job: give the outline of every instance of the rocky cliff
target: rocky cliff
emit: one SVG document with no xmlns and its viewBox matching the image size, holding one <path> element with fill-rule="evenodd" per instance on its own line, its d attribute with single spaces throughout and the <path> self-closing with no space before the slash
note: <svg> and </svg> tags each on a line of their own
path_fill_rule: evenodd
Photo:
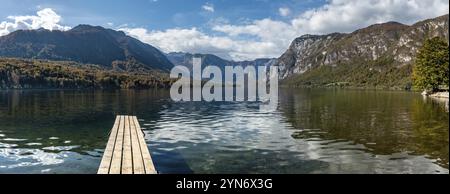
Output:
<svg viewBox="0 0 450 194">
<path fill-rule="evenodd" d="M 355 79 L 348 79 L 350 75 L 343 73 L 339 76 L 336 71 L 340 71 L 345 65 L 349 73 L 356 68 L 367 67 L 360 71 L 371 71 L 382 74 L 386 71 L 405 71 L 403 76 L 407 75 L 409 70 L 401 70 L 412 64 L 418 50 L 422 45 L 425 40 L 436 36 L 448 40 L 449 36 L 448 30 L 449 18 L 448 14 L 440 17 L 419 22 L 410 26 L 394 22 L 373 25 L 363 29 L 357 30 L 349 34 L 337 33 L 325 35 L 304 35 L 294 40 L 288 49 L 275 63 L 280 69 L 280 78 L 288 80 L 296 84 L 329 84 L 335 82 L 348 82 L 355 81 Z M 322 80 L 314 76 L 330 77 L 330 79 Z M 370 80 L 358 80 L 358 82 L 370 82 Z"/>
</svg>

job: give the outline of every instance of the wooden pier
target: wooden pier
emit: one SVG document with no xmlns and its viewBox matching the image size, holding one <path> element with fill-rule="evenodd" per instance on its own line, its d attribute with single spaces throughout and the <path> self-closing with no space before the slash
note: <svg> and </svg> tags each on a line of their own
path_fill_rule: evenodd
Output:
<svg viewBox="0 0 450 194">
<path fill-rule="evenodd" d="M 155 174 L 157 173 L 153 164 L 152 159 L 136 116 L 128 116 L 120 115 L 117 116 L 108 141 L 100 166 L 98 170 L 98 174 Z"/>
</svg>

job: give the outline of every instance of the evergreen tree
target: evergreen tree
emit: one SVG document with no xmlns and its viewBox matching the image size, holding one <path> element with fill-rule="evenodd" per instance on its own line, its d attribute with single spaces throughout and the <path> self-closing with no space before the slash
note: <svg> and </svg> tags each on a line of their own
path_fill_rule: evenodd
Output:
<svg viewBox="0 0 450 194">
<path fill-rule="evenodd" d="M 422 89 L 435 91 L 439 89 L 439 86 L 443 85 L 448 86 L 449 78 L 449 48 L 447 42 L 437 37 L 425 41 L 423 47 L 419 51 L 416 59 L 414 68 L 413 72 L 413 76 L 414 86 L 419 89 Z"/>
</svg>

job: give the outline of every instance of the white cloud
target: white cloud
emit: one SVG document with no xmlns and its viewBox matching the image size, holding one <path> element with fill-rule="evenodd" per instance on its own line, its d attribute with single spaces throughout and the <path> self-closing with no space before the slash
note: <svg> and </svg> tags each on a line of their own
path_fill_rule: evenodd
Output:
<svg viewBox="0 0 450 194">
<path fill-rule="evenodd" d="M 308 10 L 299 15 L 293 15 L 291 9 L 285 10 L 279 9 L 279 14 L 293 17 L 290 21 L 279 21 L 268 18 L 237 24 L 231 25 L 226 18 L 222 18 L 208 22 L 207 26 L 211 26 L 214 34 L 209 34 L 196 28 L 184 29 L 178 28 L 163 30 L 149 30 L 142 28 L 133 28 L 123 25 L 116 27 L 128 34 L 157 47 L 166 52 L 175 52 L 210 53 L 226 58 L 231 58 L 235 60 L 252 59 L 264 57 L 279 57 L 288 47 L 292 40 L 304 34 L 324 34 L 334 32 L 348 32 L 377 23 L 392 21 L 396 21 L 408 24 L 449 13 L 449 0 L 371 0 L 367 1 L 351 0 L 328 0 L 326 4 L 320 7 Z M 61 17 L 50 8 L 39 10 L 35 16 L 8 16 L 9 21 L 0 22 L 0 35 L 4 35 L 19 29 L 37 29 L 41 27 L 51 30 L 67 30 L 71 27 L 60 25 Z M 205 11 L 214 12 L 213 4 L 208 3 L 202 6 Z"/>
<path fill-rule="evenodd" d="M 280 7 L 282 8 L 278 8 L 280 9 L 278 10 L 280 15 L 284 17 L 288 16 L 289 14 L 290 16 L 291 10 L 289 8 L 285 7 Z"/>
<path fill-rule="evenodd" d="M 249 35 L 257 37 L 258 41 L 262 42 L 271 43 L 279 47 L 271 54 L 275 55 L 281 51 L 279 50 L 285 50 L 290 43 L 298 34 L 296 30 L 289 24 L 281 21 L 277 21 L 269 19 L 254 20 L 253 23 L 245 25 L 222 25 L 214 26 L 213 29 L 215 31 L 225 33 L 227 36 L 239 38 L 240 35 Z"/>
<path fill-rule="evenodd" d="M 215 11 L 214 6 L 213 4 L 207 3 L 206 4 L 202 6 L 202 9 L 208 12 L 214 12 Z"/>
<path fill-rule="evenodd" d="M 174 51 L 208 53 L 215 54 L 222 57 L 230 57 L 235 60 L 252 59 L 263 57 L 279 57 L 288 47 L 292 40 L 304 34 L 323 34 L 335 32 L 349 32 L 377 23 L 392 21 L 396 21 L 409 24 L 422 20 L 446 14 L 449 12 L 449 4 L 448 0 L 435 0 L 431 1 L 415 0 L 372 0 L 368 1 L 352 0 L 329 0 L 326 4 L 318 8 L 309 10 L 299 15 L 294 16 L 292 20 L 288 22 L 272 20 L 268 18 L 254 21 L 239 25 L 232 25 L 225 23 L 213 25 L 212 31 L 223 33 L 220 35 L 209 35 L 195 28 L 189 29 L 170 29 L 163 31 L 148 31 L 142 28 L 122 28 L 126 33 L 155 46 L 166 52 L 176 52 Z"/>
<path fill-rule="evenodd" d="M 334 32 L 350 32 L 370 25 L 375 23 L 379 23 L 391 21 L 396 21 L 408 24 L 411 24 L 420 20 L 426 19 L 446 14 L 449 12 L 449 0 L 430 0 L 426 1 L 420 0 L 372 0 L 368 1 L 352 0 L 330 0 L 329 3 L 319 8 L 309 10 L 297 17 L 291 22 L 293 26 L 301 32 L 305 33 L 322 34 Z"/>
<path fill-rule="evenodd" d="M 44 8 L 46 9 L 38 10 L 37 15 L 15 16 L 9 16 L 6 18 L 12 21 L 4 21 L 0 23 L 0 36 L 5 35 L 17 30 L 24 29 L 37 29 L 42 28 L 50 30 L 69 30 L 70 27 L 59 24 L 61 20 L 61 16 L 60 16 L 50 8 Z"/>
<path fill-rule="evenodd" d="M 268 42 L 236 40 L 226 36 L 211 36 L 204 33 L 195 28 L 187 29 L 171 29 L 163 31 L 149 31 L 143 28 L 122 28 L 121 30 L 132 36 L 137 38 L 144 42 L 155 46 L 165 52 L 179 52 L 202 53 L 210 53 L 215 54 L 226 59 L 230 59 L 241 60 L 255 58 L 265 57 L 271 54 L 278 47 L 274 43 Z"/>
</svg>

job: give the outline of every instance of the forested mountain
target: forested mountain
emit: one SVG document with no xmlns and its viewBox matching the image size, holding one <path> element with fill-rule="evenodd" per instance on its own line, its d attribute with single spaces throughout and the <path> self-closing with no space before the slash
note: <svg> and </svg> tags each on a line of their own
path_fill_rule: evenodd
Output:
<svg viewBox="0 0 450 194">
<path fill-rule="evenodd" d="M 426 40 L 435 37 L 439 37 L 448 42 L 449 34 L 448 29 L 449 16 L 445 15 L 440 17 L 419 22 L 410 26 L 394 22 L 373 25 L 363 29 L 357 30 L 349 34 L 337 33 L 325 35 L 304 35 L 294 40 L 288 50 L 273 64 L 280 67 L 280 77 L 285 80 L 284 83 L 291 85 L 309 85 L 313 86 L 336 85 L 348 85 L 366 87 L 409 87 L 411 80 L 412 67 L 417 52 Z"/>
<path fill-rule="evenodd" d="M 35 30 L 18 30 L 0 38 L 0 57 L 11 57 L 18 58 L 72 61 L 83 63 L 95 64 L 118 70 L 131 71 L 154 70 L 170 71 L 173 65 L 162 52 L 150 45 L 143 43 L 136 39 L 128 36 L 123 32 L 104 28 L 99 26 L 79 25 L 67 31 L 51 31 L 43 29 Z"/>
</svg>

